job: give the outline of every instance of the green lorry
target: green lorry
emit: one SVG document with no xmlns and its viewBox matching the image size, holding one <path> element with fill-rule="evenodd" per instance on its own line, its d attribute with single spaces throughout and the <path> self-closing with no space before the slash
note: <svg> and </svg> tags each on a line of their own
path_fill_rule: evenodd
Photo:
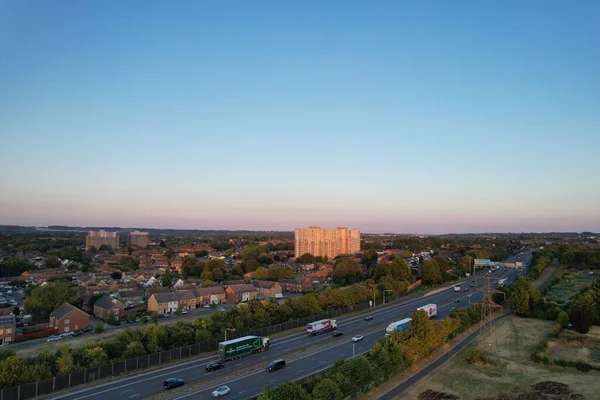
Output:
<svg viewBox="0 0 600 400">
<path fill-rule="evenodd" d="M 221 361 L 226 361 L 243 357 L 248 355 L 266 351 L 269 349 L 269 340 L 270 339 L 258 336 L 246 336 L 226 341 L 219 343 L 219 356 Z"/>
</svg>

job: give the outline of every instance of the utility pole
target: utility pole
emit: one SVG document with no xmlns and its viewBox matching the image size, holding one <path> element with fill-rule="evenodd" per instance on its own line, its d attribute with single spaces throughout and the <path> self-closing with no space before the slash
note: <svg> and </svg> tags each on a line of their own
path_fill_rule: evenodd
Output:
<svg viewBox="0 0 600 400">
<path fill-rule="evenodd" d="M 480 334 L 484 337 L 485 333 L 489 333 L 488 343 L 486 343 L 490 351 L 495 352 L 495 337 L 493 333 L 494 314 L 495 310 L 502 307 L 494 302 L 492 297 L 494 293 L 503 293 L 506 299 L 505 293 L 492 289 L 492 276 L 488 275 L 484 275 L 483 298 L 481 306 Z"/>
</svg>

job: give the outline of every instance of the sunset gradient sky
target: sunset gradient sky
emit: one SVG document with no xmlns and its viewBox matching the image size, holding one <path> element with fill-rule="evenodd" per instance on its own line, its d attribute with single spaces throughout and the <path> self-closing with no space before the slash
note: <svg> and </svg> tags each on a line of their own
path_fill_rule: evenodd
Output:
<svg viewBox="0 0 600 400">
<path fill-rule="evenodd" d="M 523 231 L 600 231 L 600 90 L 599 1 L 514 1 L 376 1 L 177 1 L 73 1 L 47 2 L 0 0 L 0 224 L 282 230 L 309 225 L 358 227 L 364 232 L 404 232 L 419 233 Z"/>
</svg>

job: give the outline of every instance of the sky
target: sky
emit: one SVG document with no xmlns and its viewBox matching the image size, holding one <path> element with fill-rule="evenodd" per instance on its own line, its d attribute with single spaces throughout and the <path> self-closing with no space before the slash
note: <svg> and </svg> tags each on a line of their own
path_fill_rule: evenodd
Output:
<svg viewBox="0 0 600 400">
<path fill-rule="evenodd" d="M 364 232 L 430 233 L 483 232 L 600 231 L 600 2 L 596 1 L 333 1 L 108 1 L 64 0 L 56 2 L 0 0 L 0 224 L 99 226 L 211 229 L 290 230 L 310 225 L 355 227 Z"/>
</svg>

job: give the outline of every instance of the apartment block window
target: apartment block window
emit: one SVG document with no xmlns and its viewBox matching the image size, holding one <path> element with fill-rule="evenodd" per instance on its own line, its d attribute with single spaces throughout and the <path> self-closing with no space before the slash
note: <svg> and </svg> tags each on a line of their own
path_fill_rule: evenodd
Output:
<svg viewBox="0 0 600 400">
<path fill-rule="evenodd" d="M 65 321 L 65 324 L 69 324 L 70 322 L 69 318 L 68 320 L 67 318 Z"/>
<path fill-rule="evenodd" d="M 10 328 L 5 331 L 9 334 L 12 333 L 12 328 Z"/>
</svg>

